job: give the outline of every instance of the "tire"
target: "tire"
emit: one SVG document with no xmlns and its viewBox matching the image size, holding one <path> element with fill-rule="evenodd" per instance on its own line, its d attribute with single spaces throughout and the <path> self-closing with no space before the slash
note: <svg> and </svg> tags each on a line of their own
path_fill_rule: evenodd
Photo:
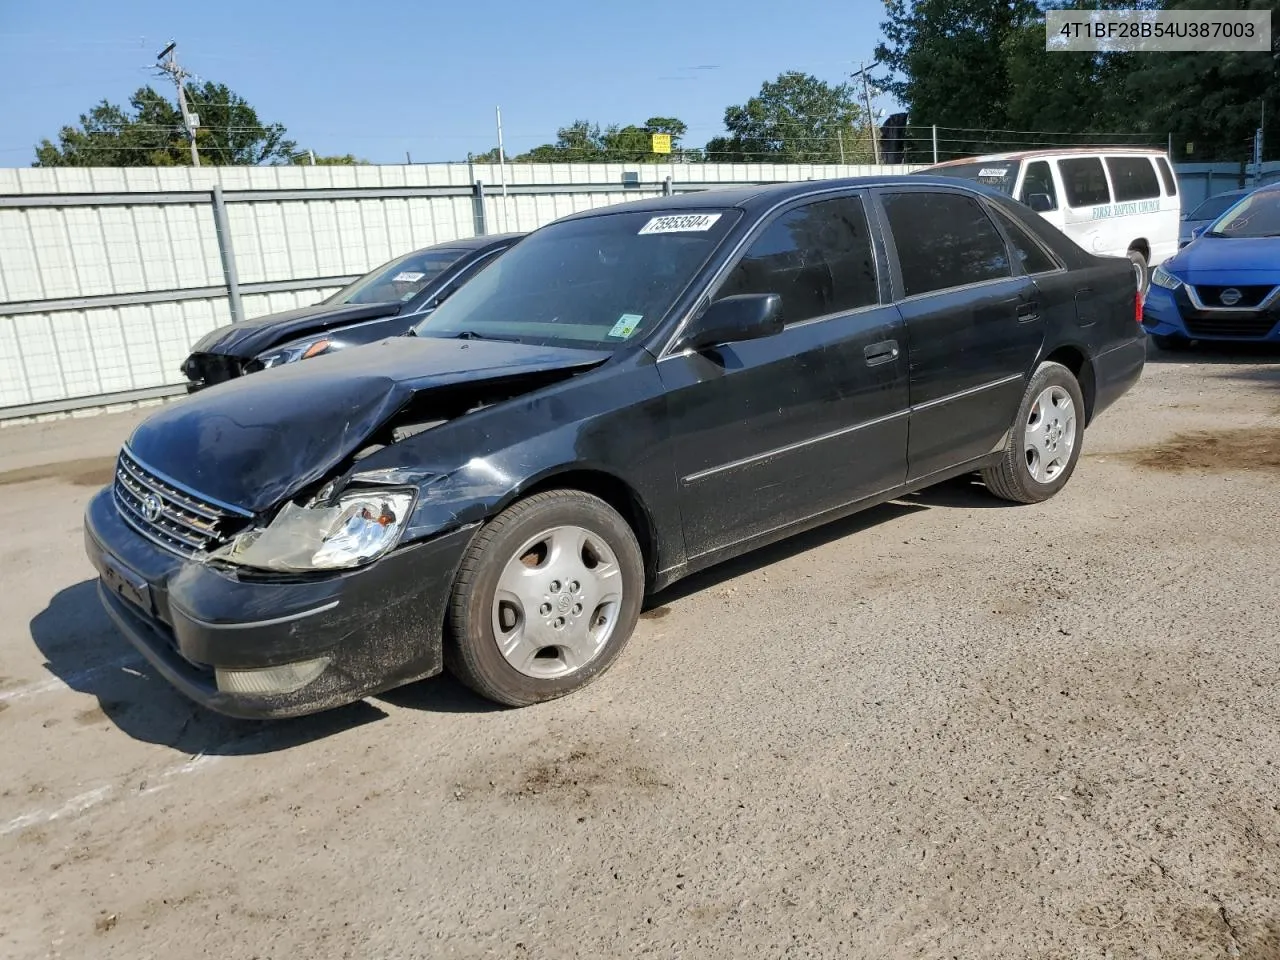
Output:
<svg viewBox="0 0 1280 960">
<path fill-rule="evenodd" d="M 637 539 L 629 524 L 606 502 L 585 492 L 566 489 L 543 492 L 511 505 L 479 531 L 461 561 L 449 606 L 444 643 L 445 666 L 461 682 L 485 698 L 507 706 L 523 706 L 557 698 L 588 685 L 617 659 L 631 636 L 640 612 L 645 588 L 644 561 Z"/>
<path fill-rule="evenodd" d="M 1150 337 L 1157 349 L 1170 352 L 1179 352 L 1187 350 L 1190 344 L 1188 340 L 1182 337 L 1171 335 L 1150 334 Z"/>
<path fill-rule="evenodd" d="M 982 471 L 982 478 L 989 491 L 1001 499 L 1024 504 L 1037 503 L 1049 499 L 1065 486 L 1074 470 L 1080 454 L 1084 431 L 1085 405 L 1080 385 L 1069 369 L 1057 363 L 1045 361 L 1031 377 L 1013 424 L 1005 450 L 997 464 Z M 1045 408 L 1048 403 L 1053 403 L 1052 413 Z M 1046 432 L 1036 432 L 1037 423 Z"/>
<path fill-rule="evenodd" d="M 1134 266 L 1135 278 L 1138 283 L 1138 290 L 1145 296 L 1148 290 L 1150 281 L 1150 271 L 1147 259 L 1139 250 L 1130 249 L 1127 254 Z"/>
</svg>

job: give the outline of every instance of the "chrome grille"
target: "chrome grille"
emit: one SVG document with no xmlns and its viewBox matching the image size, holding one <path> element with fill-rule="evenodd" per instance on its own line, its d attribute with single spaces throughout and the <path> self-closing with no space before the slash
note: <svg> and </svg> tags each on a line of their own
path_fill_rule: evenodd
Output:
<svg viewBox="0 0 1280 960">
<path fill-rule="evenodd" d="M 213 549 L 242 527 L 251 515 L 237 508 L 210 501 L 143 465 L 125 447 L 118 458 L 113 490 L 117 507 L 123 519 L 138 532 L 156 544 L 184 556 L 190 556 Z"/>
</svg>

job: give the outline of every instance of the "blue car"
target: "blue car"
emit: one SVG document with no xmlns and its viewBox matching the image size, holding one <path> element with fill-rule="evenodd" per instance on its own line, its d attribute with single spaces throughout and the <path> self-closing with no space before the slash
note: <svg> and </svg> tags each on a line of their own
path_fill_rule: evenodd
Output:
<svg viewBox="0 0 1280 960">
<path fill-rule="evenodd" d="M 1196 235 L 1196 239 L 1154 270 L 1143 310 L 1143 324 L 1157 347 L 1169 350 L 1183 349 L 1192 341 L 1280 342 L 1280 183 L 1252 191 Z"/>
</svg>

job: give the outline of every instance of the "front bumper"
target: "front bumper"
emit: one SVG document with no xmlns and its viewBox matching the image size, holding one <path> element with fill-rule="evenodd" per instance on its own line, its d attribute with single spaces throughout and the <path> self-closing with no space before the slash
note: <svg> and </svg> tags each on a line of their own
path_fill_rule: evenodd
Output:
<svg viewBox="0 0 1280 960">
<path fill-rule="evenodd" d="M 1143 305 L 1143 328 L 1152 335 L 1177 337 L 1189 340 L 1249 342 L 1280 342 L 1280 305 L 1273 305 L 1267 310 L 1198 310 L 1182 288 L 1174 292 L 1152 284 Z"/>
<path fill-rule="evenodd" d="M 251 578 L 185 559 L 152 544 L 122 522 L 108 487 L 93 498 L 85 512 L 85 550 L 99 573 L 99 594 L 111 619 L 158 672 L 185 695 L 216 712 L 238 717 L 275 718 L 315 713 L 439 673 L 442 668 L 441 632 L 455 572 L 474 530 L 468 528 L 398 549 L 365 568 L 321 577 L 286 579 Z M 294 692 L 263 694 L 233 693 L 218 689 L 216 669 L 251 670 L 322 659 L 329 660 L 320 676 Z"/>
</svg>

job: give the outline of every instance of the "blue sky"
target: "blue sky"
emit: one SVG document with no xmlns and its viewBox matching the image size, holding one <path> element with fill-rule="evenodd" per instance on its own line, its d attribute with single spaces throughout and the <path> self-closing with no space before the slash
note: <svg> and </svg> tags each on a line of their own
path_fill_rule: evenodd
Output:
<svg viewBox="0 0 1280 960">
<path fill-rule="evenodd" d="M 837 83 L 873 54 L 884 9 L 882 0 L 789 0 L 784 4 L 762 0 L 650 0 L 628 3 L 606 0 L 493 0 L 489 3 L 355 3 L 332 0 L 221 0 L 211 3 L 146 0 L 0 0 L 0 167 L 30 165 L 35 145 L 103 99 L 124 105 L 132 91 L 148 82 L 171 95 L 167 78 L 156 78 L 147 67 L 169 39 L 177 39 L 180 63 L 200 78 L 225 83 L 251 103 L 264 121 L 283 123 L 299 145 L 324 153 L 352 153 L 375 162 L 403 162 L 407 150 L 415 162 L 461 159 L 495 145 L 494 106 L 501 105 L 507 150 L 514 153 L 554 139 L 556 128 L 580 117 L 598 122 L 640 123 L 652 115 L 678 116 L 691 127 L 687 143 L 695 147 L 721 132 L 724 107 L 743 102 L 782 70 L 801 70 Z"/>
</svg>

